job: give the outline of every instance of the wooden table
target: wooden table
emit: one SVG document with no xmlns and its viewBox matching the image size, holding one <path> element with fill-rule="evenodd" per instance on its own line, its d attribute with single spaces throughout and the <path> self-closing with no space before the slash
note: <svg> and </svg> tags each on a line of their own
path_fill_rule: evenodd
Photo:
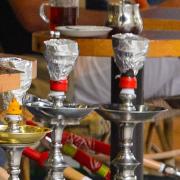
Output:
<svg viewBox="0 0 180 180">
<path fill-rule="evenodd" d="M 180 31 L 145 31 L 142 35 L 150 39 L 150 45 L 148 53 L 148 57 L 176 57 L 180 56 Z M 73 39 L 77 41 L 80 49 L 80 56 L 92 56 L 109 57 L 113 56 L 112 41 L 111 39 L 90 38 L 79 39 L 73 38 Z M 33 33 L 32 38 L 32 50 L 35 52 L 41 53 L 44 51 L 44 47 L 43 42 L 48 39 L 50 39 L 49 33 L 46 31 L 39 31 L 41 32 L 37 32 Z"/>
</svg>

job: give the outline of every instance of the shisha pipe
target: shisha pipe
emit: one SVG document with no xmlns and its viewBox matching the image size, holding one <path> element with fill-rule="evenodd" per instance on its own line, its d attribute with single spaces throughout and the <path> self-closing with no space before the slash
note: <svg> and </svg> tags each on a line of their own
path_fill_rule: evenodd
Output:
<svg viewBox="0 0 180 180">
<path fill-rule="evenodd" d="M 64 101 L 66 97 L 65 94 L 67 90 L 68 86 L 67 78 L 69 74 L 73 68 L 79 53 L 78 46 L 77 42 L 71 40 L 65 39 L 51 39 L 45 42 L 45 59 L 46 59 L 50 77 L 50 90 L 49 97 L 50 101 L 46 100 L 43 100 L 39 98 L 32 98 L 30 102 L 26 102 L 25 105 L 35 116 L 39 117 L 42 115 L 44 120 L 46 124 L 52 128 L 51 139 L 52 140 L 51 147 L 50 155 L 47 164 L 49 168 L 47 180 L 64 180 L 63 171 L 68 165 L 64 162 L 63 156 L 60 150 L 61 144 L 62 134 L 65 126 L 70 125 L 79 124 L 79 120 L 88 114 L 96 108 L 95 106 L 91 106 L 79 104 L 73 104 L 65 103 Z"/>
<path fill-rule="evenodd" d="M 112 41 L 115 57 L 115 62 L 119 69 L 122 74 L 120 78 L 120 82 L 119 85 L 121 90 L 119 95 L 121 103 L 119 104 L 101 105 L 99 109 L 96 110 L 102 117 L 116 124 L 119 129 L 119 133 L 118 136 L 120 151 L 112 161 L 112 164 L 116 169 L 114 180 L 136 180 L 135 169 L 140 163 L 136 159 L 134 155 L 131 150 L 133 146 L 133 132 L 136 124 L 144 122 L 151 119 L 156 115 L 164 110 L 164 108 L 144 105 L 135 105 L 134 101 L 136 97 L 135 90 L 137 83 L 135 76 L 136 76 L 139 70 L 143 67 L 144 63 L 145 56 L 147 52 L 148 48 L 148 39 L 129 33 L 124 34 L 116 34 L 112 36 Z"/>
<path fill-rule="evenodd" d="M 21 154 L 25 147 L 33 145 L 38 141 L 44 137 L 46 133 L 48 133 L 51 131 L 47 128 L 43 128 L 24 125 L 19 125 L 19 123 L 22 119 L 22 111 L 21 107 L 17 101 L 16 99 L 12 99 L 12 101 L 10 102 L 6 112 L 6 117 L 5 117 L 8 123 L 8 125 L 1 125 L 0 136 L 0 146 L 4 149 L 7 154 L 8 161 L 8 165 L 10 177 L 9 179 L 14 180 L 19 180 L 19 176 L 20 170 L 19 165 L 20 167 Z"/>
<path fill-rule="evenodd" d="M 32 75 L 32 62 L 20 58 L 12 57 L 7 58 L 0 58 L 0 65 L 3 67 L 7 67 L 15 69 L 21 71 L 21 75 L 20 88 L 7 92 L 3 93 L 3 99 L 6 111 L 5 121 L 6 120 L 8 125 L 1 125 L 0 132 L 0 146 L 6 151 L 8 160 L 10 179 L 13 180 L 19 180 L 20 166 L 21 155 L 23 150 L 25 147 L 33 145 L 43 137 L 44 137 L 46 133 L 50 132 L 50 129 L 30 126 L 24 125 L 20 125 L 20 122 L 23 120 L 22 115 L 22 107 L 21 109 L 23 95 L 24 96 L 31 85 Z"/>
<path fill-rule="evenodd" d="M 45 48 L 46 46 L 45 54 L 45 58 L 47 62 L 47 65 L 50 77 L 50 89 L 49 98 L 53 104 L 53 108 L 59 108 L 63 107 L 63 104 L 66 97 L 65 94 L 67 92 L 68 86 L 68 82 L 67 77 L 71 71 L 75 63 L 79 53 L 78 50 L 78 46 L 76 42 L 69 40 L 62 40 L 50 39 L 52 40 L 45 41 Z M 51 134 L 51 137 L 52 141 L 51 146 L 52 146 L 50 155 L 48 161 L 49 170 L 47 179 L 50 180 L 58 179 L 59 180 L 64 179 L 62 171 L 67 167 L 67 165 L 64 161 L 63 156 L 60 150 L 61 145 L 61 141 L 63 130 L 65 126 L 64 117 L 60 114 L 58 114 L 56 118 L 52 118 L 52 119 L 50 123 L 52 125 L 53 131 Z"/>
</svg>

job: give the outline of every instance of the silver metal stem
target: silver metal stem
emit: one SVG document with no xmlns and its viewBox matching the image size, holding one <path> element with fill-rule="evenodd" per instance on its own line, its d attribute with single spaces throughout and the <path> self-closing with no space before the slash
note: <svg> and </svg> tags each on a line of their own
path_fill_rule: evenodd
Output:
<svg viewBox="0 0 180 180">
<path fill-rule="evenodd" d="M 114 180 L 135 180 L 137 179 L 135 175 L 135 169 L 139 164 L 139 163 L 136 159 L 131 151 L 131 149 L 133 145 L 133 132 L 136 124 L 134 123 L 121 123 L 119 124 L 120 128 L 120 131 L 119 129 L 120 135 L 120 151 L 116 157 L 112 162 L 112 163 L 117 169 L 117 171 L 114 177 Z"/>
<path fill-rule="evenodd" d="M 120 92 L 119 98 L 120 96 L 120 100 L 123 101 L 121 103 L 120 110 L 129 111 L 135 110 L 135 105 L 134 107 L 133 101 L 136 97 L 136 95 L 132 94 L 121 94 Z"/>
<path fill-rule="evenodd" d="M 64 175 L 63 177 L 63 172 L 67 165 L 64 160 L 63 156 L 60 150 L 60 149 L 62 146 L 61 142 L 62 138 L 62 134 L 63 132 L 64 126 L 62 122 L 58 120 L 58 122 L 56 121 L 55 125 L 53 121 L 52 120 L 53 130 L 51 134 L 51 139 L 52 139 L 50 155 L 48 160 L 48 164 L 49 170 L 47 180 L 65 180 Z"/>
<path fill-rule="evenodd" d="M 22 119 L 21 115 L 8 115 L 6 116 L 6 120 L 8 123 L 8 127 L 6 131 L 13 133 L 20 133 L 20 128 L 19 123 Z"/>
<path fill-rule="evenodd" d="M 10 175 L 9 180 L 21 180 L 19 179 L 20 169 L 20 164 L 22 152 L 24 148 L 25 147 L 6 147 L 3 149 L 6 149 L 7 157 L 8 158 L 9 170 L 8 170 Z"/>
<path fill-rule="evenodd" d="M 52 91 L 51 91 L 48 96 L 49 96 L 49 100 L 53 103 L 53 106 L 54 108 L 63 107 L 64 99 L 65 101 L 66 97 L 65 92 L 61 91 L 62 92 L 56 91 L 58 92 Z"/>
</svg>

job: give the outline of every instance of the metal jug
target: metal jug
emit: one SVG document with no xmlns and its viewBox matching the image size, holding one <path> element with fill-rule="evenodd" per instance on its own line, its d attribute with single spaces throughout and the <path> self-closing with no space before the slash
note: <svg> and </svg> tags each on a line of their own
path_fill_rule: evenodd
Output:
<svg viewBox="0 0 180 180">
<path fill-rule="evenodd" d="M 132 4 L 128 1 L 120 0 L 122 1 L 116 2 L 112 2 L 108 3 L 108 17 L 106 25 L 113 28 L 113 30 L 111 33 L 111 34 L 120 33 L 131 33 L 138 34 L 142 32 L 143 28 L 143 24 L 139 8 L 139 4 Z"/>
</svg>

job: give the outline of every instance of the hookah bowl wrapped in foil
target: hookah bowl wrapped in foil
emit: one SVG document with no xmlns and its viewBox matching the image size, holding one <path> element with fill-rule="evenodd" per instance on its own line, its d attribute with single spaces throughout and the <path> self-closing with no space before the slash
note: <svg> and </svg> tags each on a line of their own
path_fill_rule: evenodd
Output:
<svg viewBox="0 0 180 180">
<path fill-rule="evenodd" d="M 73 68 L 79 54 L 78 46 L 77 42 L 71 40 L 65 39 L 52 39 L 44 42 L 45 44 L 46 49 L 45 50 L 45 58 L 47 62 L 47 66 L 49 71 L 50 77 L 51 80 L 56 81 L 62 80 L 67 78 L 67 77 Z"/>
<path fill-rule="evenodd" d="M 65 98 L 66 98 L 65 93 L 68 89 L 68 82 L 67 78 L 69 74 L 72 70 L 79 54 L 78 46 L 77 42 L 71 40 L 65 39 L 51 39 L 49 40 L 44 42 L 45 44 L 45 51 L 44 55 L 47 62 L 47 67 L 49 72 L 50 78 L 50 91 L 51 89 L 49 96 L 54 105 L 58 107 L 63 106 L 63 102 Z"/>
<path fill-rule="evenodd" d="M 27 60 L 15 57 L 9 57 L 7 58 L 0 58 L 0 66 L 10 68 L 21 71 L 22 72 L 20 76 L 20 88 L 15 90 L 10 91 L 3 93 L 3 104 L 4 108 L 8 108 L 7 107 L 9 103 L 15 97 L 22 106 L 22 99 L 25 95 L 28 89 L 30 88 L 32 79 L 32 62 Z"/>
<path fill-rule="evenodd" d="M 148 48 L 149 40 L 143 37 L 129 33 L 125 33 L 127 34 L 116 34 L 112 36 L 112 40 L 113 48 L 115 56 L 115 62 L 121 73 L 124 73 L 131 69 L 133 70 L 135 76 L 136 74 L 137 76 L 138 71 L 143 67 L 146 54 L 148 50 Z"/>
<path fill-rule="evenodd" d="M 148 46 L 149 40 L 140 36 L 129 33 L 125 34 L 117 34 L 112 36 L 112 42 L 115 56 L 114 60 L 116 64 L 119 69 L 121 76 L 120 74 L 119 83 L 119 88 L 121 89 L 120 94 L 121 105 L 120 108 L 122 110 L 134 110 L 135 108 L 133 104 L 133 101 L 136 97 L 135 90 L 137 87 L 137 81 L 136 76 L 139 70 L 143 67 L 146 54 L 148 50 Z"/>
</svg>

